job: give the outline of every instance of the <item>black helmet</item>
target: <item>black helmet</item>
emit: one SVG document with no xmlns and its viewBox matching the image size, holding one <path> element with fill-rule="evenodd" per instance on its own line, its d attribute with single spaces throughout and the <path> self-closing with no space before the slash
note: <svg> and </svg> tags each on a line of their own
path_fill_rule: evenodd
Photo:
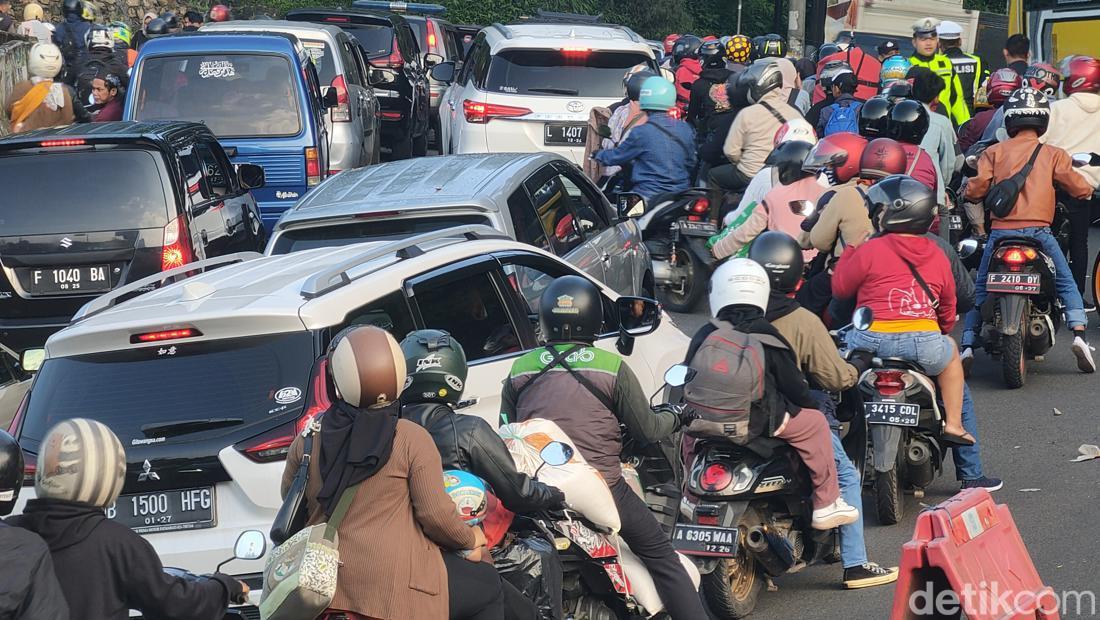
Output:
<svg viewBox="0 0 1100 620">
<path fill-rule="evenodd" d="M 437 401 L 454 404 L 460 400 L 468 372 L 467 360 L 460 343 L 446 331 L 427 329 L 410 332 L 400 344 L 404 357 L 408 376 L 403 393 L 403 402 Z"/>
<path fill-rule="evenodd" d="M 819 47 L 809 44 L 804 47 L 803 59 L 804 58 L 816 64 L 819 57 Z"/>
<path fill-rule="evenodd" d="M 646 70 L 638 71 L 627 76 L 624 80 L 625 93 L 630 101 L 638 101 L 640 97 L 640 91 L 645 80 L 651 77 L 657 76 L 657 74 L 648 69 Z"/>
<path fill-rule="evenodd" d="M 1023 87 L 1013 92 L 1003 105 L 1005 129 L 1010 136 L 1014 136 L 1019 130 L 1028 128 L 1037 130 L 1039 134 L 1043 134 L 1048 127 L 1050 116 L 1050 107 L 1048 97 L 1042 92 L 1030 87 Z"/>
<path fill-rule="evenodd" d="M 731 109 L 738 110 L 749 105 L 748 96 L 748 85 L 740 80 L 740 75 L 745 72 L 739 73 L 731 73 L 726 82 L 726 88 L 727 100 Z"/>
<path fill-rule="evenodd" d="M 901 101 L 912 97 L 912 86 L 908 81 L 900 80 L 893 83 L 888 86 L 884 95 L 891 103 L 897 103 Z"/>
<path fill-rule="evenodd" d="M 858 120 L 858 128 L 859 134 L 869 139 L 873 139 L 887 136 L 888 123 L 891 104 L 887 97 L 877 96 L 867 100 L 860 109 L 860 116 Z"/>
<path fill-rule="evenodd" d="M 179 24 L 177 16 L 174 12 L 169 11 L 160 15 L 160 19 L 163 19 L 166 25 L 169 30 L 175 30 L 179 28 Z"/>
<path fill-rule="evenodd" d="M 835 43 L 823 43 L 817 51 L 817 60 L 824 59 L 843 50 Z"/>
<path fill-rule="evenodd" d="M 820 72 L 819 77 L 819 83 L 826 93 L 830 91 L 832 84 L 834 78 L 840 74 L 845 73 L 852 73 L 852 68 L 846 61 L 840 60 L 833 60 L 825 63 Z"/>
<path fill-rule="evenodd" d="M 768 58 L 756 61 L 738 75 L 738 80 L 745 88 L 748 101 L 751 105 L 757 103 L 768 93 L 781 87 L 783 79 L 779 65 L 775 60 Z"/>
<path fill-rule="evenodd" d="M 24 460 L 22 451 L 19 445 L 11 435 L 0 429 L 0 516 L 5 516 L 11 513 L 17 500 L 23 484 L 24 470 Z"/>
<path fill-rule="evenodd" d="M 677 64 L 686 58 L 696 58 L 703 41 L 699 37 L 690 34 L 686 34 L 677 39 L 673 47 L 672 57 Z"/>
<path fill-rule="evenodd" d="M 170 34 L 170 30 L 165 20 L 159 17 L 151 20 L 145 27 L 145 33 L 149 38 L 153 38 L 165 35 Z"/>
<path fill-rule="evenodd" d="M 770 57 L 779 58 L 785 57 L 787 53 L 787 44 L 783 37 L 777 34 L 772 33 L 757 37 L 753 39 L 753 60 Z"/>
<path fill-rule="evenodd" d="M 593 342 L 601 331 L 603 324 L 603 310 L 602 299 L 597 286 L 583 277 L 572 275 L 556 278 L 543 292 L 540 299 L 539 320 L 542 337 L 549 342 L 566 342 L 570 341 Z"/>
<path fill-rule="evenodd" d="M 804 171 L 803 163 L 813 148 L 813 144 L 800 140 L 791 140 L 780 144 L 769 154 L 765 161 L 765 165 L 774 166 L 777 170 L 779 183 L 783 185 L 789 185 L 803 178 L 814 175 L 814 173 Z"/>
<path fill-rule="evenodd" d="M 888 137 L 900 142 L 919 145 L 928 129 L 930 121 L 927 109 L 918 101 L 907 99 L 896 103 L 890 111 L 888 127 Z"/>
<path fill-rule="evenodd" d="M 797 241 L 787 234 L 779 231 L 768 231 L 759 235 L 751 244 L 748 257 L 762 266 L 768 275 L 772 291 L 783 293 L 794 292 L 803 276 L 804 261 L 802 250 Z"/>
<path fill-rule="evenodd" d="M 707 41 L 702 43 L 698 50 L 698 55 L 703 67 L 725 67 L 725 45 L 719 40 Z"/>
<path fill-rule="evenodd" d="M 75 15 L 83 17 L 83 2 L 80 0 L 64 0 L 62 6 L 62 12 L 63 16 Z"/>
<path fill-rule="evenodd" d="M 871 208 L 872 220 L 881 211 L 881 230 L 892 233 L 923 234 L 929 230 L 937 211 L 937 204 L 935 192 L 924 184 L 906 175 L 891 175 L 868 188 L 866 195 Z"/>
</svg>

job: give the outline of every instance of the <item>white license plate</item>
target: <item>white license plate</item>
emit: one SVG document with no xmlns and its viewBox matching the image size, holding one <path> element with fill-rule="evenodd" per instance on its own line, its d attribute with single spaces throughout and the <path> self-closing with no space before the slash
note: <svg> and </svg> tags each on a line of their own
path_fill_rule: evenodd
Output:
<svg viewBox="0 0 1100 620">
<path fill-rule="evenodd" d="M 208 528 L 216 526 L 214 507 L 214 487 L 200 487 L 187 489 L 123 495 L 105 511 L 108 517 L 121 523 L 140 533 L 147 533 Z"/>
<path fill-rule="evenodd" d="M 918 404 L 904 403 L 876 402 L 866 402 L 864 408 L 868 424 L 880 424 L 900 426 L 915 426 L 919 423 L 920 408 Z"/>
<path fill-rule="evenodd" d="M 739 540 L 738 529 L 696 525 L 676 524 L 671 542 L 674 548 L 687 555 L 696 555 L 712 557 L 733 557 L 737 551 Z"/>
</svg>

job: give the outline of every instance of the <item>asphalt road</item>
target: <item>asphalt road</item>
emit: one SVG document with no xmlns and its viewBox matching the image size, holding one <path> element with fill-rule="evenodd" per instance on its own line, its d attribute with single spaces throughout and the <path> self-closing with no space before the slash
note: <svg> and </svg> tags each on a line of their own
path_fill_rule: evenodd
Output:
<svg viewBox="0 0 1100 620">
<path fill-rule="evenodd" d="M 1017 390 L 1004 389 L 1000 374 L 1000 362 L 979 351 L 969 382 L 977 408 L 982 457 L 986 474 L 1004 479 L 1004 489 L 993 494 L 996 501 L 1008 505 L 1041 578 L 1057 592 L 1095 592 L 1091 599 L 1085 594 L 1079 607 L 1074 594 L 1068 596 L 1072 608 L 1064 611 L 1061 618 L 1100 618 L 1100 516 L 1100 459 L 1074 463 L 1080 444 L 1100 444 L 1100 375 L 1084 375 L 1077 371 L 1067 331 L 1059 331 L 1056 345 L 1043 362 L 1029 362 L 1026 386 Z M 753 619 L 888 619 L 894 594 L 892 585 L 849 592 L 841 589 L 842 569 L 837 565 L 812 567 L 776 580 L 777 591 L 762 593 Z M 881 526 L 875 521 L 873 499 L 865 494 L 866 536 L 870 559 L 885 566 L 899 565 L 902 545 L 911 538 L 920 504 L 934 505 L 960 490 L 949 458 L 944 470 L 921 501 L 908 496 L 906 521 L 894 526 Z M 705 307 L 691 315 L 674 315 L 674 321 L 689 336 L 706 321 Z M 1100 343 L 1100 318 L 1090 313 L 1090 336 L 1094 343 Z M 1093 254 L 1100 245 L 1100 229 L 1094 229 L 1090 245 Z"/>
</svg>

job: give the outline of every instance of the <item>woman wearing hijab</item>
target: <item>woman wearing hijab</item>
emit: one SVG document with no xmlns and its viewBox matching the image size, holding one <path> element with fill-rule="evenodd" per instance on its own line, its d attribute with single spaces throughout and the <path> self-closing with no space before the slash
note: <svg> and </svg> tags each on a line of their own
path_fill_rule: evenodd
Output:
<svg viewBox="0 0 1100 620">
<path fill-rule="evenodd" d="M 466 526 L 444 488 L 440 456 L 428 432 L 413 422 L 399 419 L 399 396 L 407 379 L 404 357 L 392 335 L 374 326 L 355 326 L 338 333 L 328 350 L 328 369 L 337 394 L 331 407 L 321 416 L 320 431 L 314 438 L 307 491 L 309 526 L 328 521 L 345 490 L 351 489 L 355 496 L 338 530 L 342 563 L 331 608 L 320 618 L 399 620 L 407 618 L 442 620 L 449 618 L 504 618 L 500 580 L 491 564 L 480 563 L 486 542 L 480 528 Z M 303 439 L 300 435 L 292 444 L 281 483 L 284 497 L 303 456 Z M 448 585 L 463 596 L 448 601 Z M 462 551 L 464 558 L 449 551 Z"/>
</svg>

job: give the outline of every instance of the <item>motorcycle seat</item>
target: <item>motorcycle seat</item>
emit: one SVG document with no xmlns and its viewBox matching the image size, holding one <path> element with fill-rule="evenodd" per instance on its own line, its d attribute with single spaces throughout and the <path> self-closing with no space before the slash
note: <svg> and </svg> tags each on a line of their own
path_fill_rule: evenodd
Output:
<svg viewBox="0 0 1100 620">
<path fill-rule="evenodd" d="M 888 357 L 884 358 L 881 358 L 881 368 L 898 368 L 912 370 L 919 372 L 923 374 L 927 374 L 923 367 L 919 363 L 909 359 L 894 357 Z"/>
<path fill-rule="evenodd" d="M 690 189 L 684 190 L 660 193 L 654 196 L 650 199 L 646 201 L 646 206 L 647 210 L 657 205 L 668 202 L 679 200 L 688 196 L 692 196 L 697 194 Z"/>
<path fill-rule="evenodd" d="M 748 443 L 745 447 L 755 453 L 762 458 L 769 459 L 773 457 L 776 452 L 786 448 L 790 448 L 790 444 L 781 439 L 761 436 Z"/>
</svg>

